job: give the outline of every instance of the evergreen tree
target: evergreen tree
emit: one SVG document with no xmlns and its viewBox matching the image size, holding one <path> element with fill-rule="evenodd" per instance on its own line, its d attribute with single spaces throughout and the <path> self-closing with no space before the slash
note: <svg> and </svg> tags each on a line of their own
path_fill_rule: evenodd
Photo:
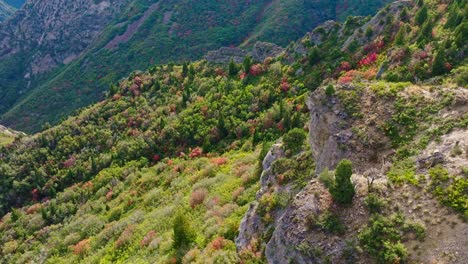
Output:
<svg viewBox="0 0 468 264">
<path fill-rule="evenodd" d="M 424 24 L 426 21 L 428 17 L 428 9 L 426 5 L 424 5 L 416 14 L 415 18 L 415 22 L 420 26 Z"/>
<path fill-rule="evenodd" d="M 194 235 L 189 222 L 184 213 L 180 212 L 179 211 L 176 215 L 173 223 L 174 243 L 173 245 L 175 249 L 181 249 L 185 248 L 191 244 L 194 240 Z"/>
<path fill-rule="evenodd" d="M 238 72 L 238 70 L 237 66 L 232 58 L 231 59 L 229 64 L 228 73 L 230 77 L 232 77 L 236 76 Z"/>
<path fill-rule="evenodd" d="M 188 76 L 190 77 L 194 77 L 195 75 L 195 70 L 193 64 L 190 64 L 189 68 L 188 69 Z"/>
<path fill-rule="evenodd" d="M 337 203 L 342 204 L 349 204 L 351 203 L 355 193 L 354 187 L 351 181 L 352 169 L 352 165 L 351 161 L 345 159 L 340 161 L 336 169 L 335 174 L 335 180 L 330 192 L 333 198 Z"/>
<path fill-rule="evenodd" d="M 395 37 L 395 45 L 400 46 L 404 45 L 405 40 L 406 26 L 401 26 L 398 32 Z"/>
<path fill-rule="evenodd" d="M 432 75 L 435 76 L 440 75 L 446 73 L 444 57 L 445 54 L 441 48 L 435 55 L 435 57 L 432 66 Z"/>
<path fill-rule="evenodd" d="M 183 63 L 182 71 L 182 75 L 184 78 L 187 77 L 188 73 L 188 66 L 186 62 Z"/>
<path fill-rule="evenodd" d="M 252 60 L 250 56 L 246 56 L 244 59 L 243 64 L 244 72 L 247 73 L 249 72 L 251 67 L 253 63 L 252 64 Z"/>
<path fill-rule="evenodd" d="M 314 66 L 312 65 L 316 65 L 319 61 L 320 63 L 321 57 L 319 51 L 317 47 L 313 47 L 315 48 L 312 48 L 308 55 L 309 65 Z"/>
</svg>

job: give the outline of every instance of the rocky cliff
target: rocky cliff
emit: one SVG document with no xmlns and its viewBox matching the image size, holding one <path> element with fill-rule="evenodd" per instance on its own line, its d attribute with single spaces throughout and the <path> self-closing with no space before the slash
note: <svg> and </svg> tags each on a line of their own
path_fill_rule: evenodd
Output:
<svg viewBox="0 0 468 264">
<path fill-rule="evenodd" d="M 58 65 L 71 63 L 100 33 L 103 29 L 114 17 L 128 1 L 124 0 L 102 1 L 85 0 L 75 1 L 67 1 L 61 0 L 45 1 L 29 0 L 10 20 L 0 27 L 0 59 L 4 59 L 20 52 L 27 53 L 30 58 L 27 65 L 24 65 L 27 70 L 24 77 L 27 78 L 38 73 L 49 71 Z"/>
<path fill-rule="evenodd" d="M 280 174 L 274 167 L 277 161 L 285 157 L 280 145 L 273 146 L 263 163 L 263 171 L 260 190 L 257 194 L 257 202 L 253 203 L 242 221 L 236 244 L 240 252 L 264 252 L 264 258 L 270 263 L 363 263 L 374 263 L 373 259 L 358 248 L 373 212 L 369 208 L 369 195 L 377 195 L 392 204 L 381 211 L 390 218 L 393 213 L 400 213 L 410 227 L 415 223 L 425 226 L 425 239 L 419 240 L 410 234 L 404 241 L 408 249 L 410 260 L 419 263 L 465 263 L 468 258 L 466 252 L 468 225 L 451 209 L 437 202 L 437 195 L 431 192 L 435 182 L 433 176 L 427 176 L 441 166 L 451 174 L 463 178 L 463 171 L 468 165 L 465 154 L 468 146 L 466 125 L 468 98 L 467 90 L 461 87 L 423 86 L 400 84 L 398 89 L 390 86 L 395 84 L 362 83 L 351 85 L 335 85 L 335 95 L 327 95 L 324 87 L 312 93 L 307 104 L 310 110 L 309 141 L 315 161 L 316 176 L 307 182 L 306 186 L 298 191 L 278 181 Z M 394 105 L 409 103 L 416 99 L 415 115 L 430 121 L 423 126 L 431 127 L 430 131 L 437 131 L 444 136 L 427 136 L 433 133 L 420 128 L 414 133 L 414 143 L 408 143 L 403 147 L 396 147 L 385 126 L 399 117 L 403 110 Z M 346 158 L 353 161 L 354 173 L 351 179 L 357 192 L 350 206 L 340 206 L 333 201 L 321 174 L 327 168 L 333 170 L 339 161 Z M 419 177 L 412 184 L 410 178 L 401 181 L 397 178 L 408 172 L 402 169 L 402 150 L 411 151 L 410 166 Z M 286 205 L 265 207 L 265 201 L 269 197 L 285 196 L 285 192 L 291 196 Z M 334 219 L 333 226 L 343 228 L 339 231 L 323 224 Z M 395 95 L 383 95 L 382 91 L 399 90 Z M 415 118 L 414 123 L 419 127 L 421 120 Z M 350 91 L 358 92 L 350 100 Z M 424 111 L 426 107 L 433 108 L 429 114 Z M 355 111 L 350 112 L 350 103 Z M 401 133 L 409 132 L 405 127 Z M 421 146 L 420 140 L 427 142 Z M 401 230 L 402 236 L 407 231 Z"/>
</svg>

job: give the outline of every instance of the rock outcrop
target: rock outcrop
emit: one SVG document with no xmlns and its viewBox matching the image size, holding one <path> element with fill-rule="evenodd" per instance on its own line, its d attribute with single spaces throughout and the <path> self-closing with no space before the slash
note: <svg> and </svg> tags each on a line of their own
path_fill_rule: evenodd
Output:
<svg viewBox="0 0 468 264">
<path fill-rule="evenodd" d="M 231 59 L 237 63 L 242 63 L 246 56 L 252 56 L 253 60 L 258 62 L 262 62 L 268 57 L 275 57 L 279 55 L 285 50 L 279 46 L 272 43 L 262 42 L 256 42 L 254 46 L 250 52 L 237 47 L 223 47 L 217 50 L 208 52 L 205 58 L 209 62 L 225 64 L 225 63 L 229 63 Z"/>
<path fill-rule="evenodd" d="M 251 204 L 249 209 L 240 224 L 239 234 L 236 240 L 236 245 L 240 252 L 241 251 L 249 247 L 253 240 L 261 240 L 263 235 L 267 230 L 269 225 L 265 224 L 262 220 L 258 212 L 259 206 L 258 200 L 265 194 L 266 194 L 271 186 L 277 186 L 276 175 L 272 171 L 272 164 L 277 160 L 286 157 L 281 144 L 274 144 L 262 162 L 263 170 L 260 181 L 261 183 L 261 189 L 257 192 L 256 197 L 257 201 Z M 275 214 L 278 216 L 281 214 Z"/>
<path fill-rule="evenodd" d="M 112 1 L 106 0 L 99 1 L 89 0 L 68 1 L 62 0 L 41 1 L 37 0 L 28 0 L 21 9 L 0 27 L 0 60 L 21 52 L 27 52 L 30 59 L 28 65 L 23 66 L 29 69 L 25 74 L 29 76 L 48 71 L 61 64 L 68 64 L 89 46 L 121 9 L 127 4 L 128 0 L 116 0 Z"/>
</svg>

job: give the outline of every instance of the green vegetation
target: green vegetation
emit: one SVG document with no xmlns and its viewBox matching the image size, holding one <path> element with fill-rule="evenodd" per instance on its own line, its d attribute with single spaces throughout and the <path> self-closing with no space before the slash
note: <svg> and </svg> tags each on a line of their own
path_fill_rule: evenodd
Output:
<svg viewBox="0 0 468 264">
<path fill-rule="evenodd" d="M 309 221 L 312 228 L 319 228 L 326 232 L 337 234 L 343 234 L 345 231 L 345 227 L 344 225 L 337 215 L 334 214 L 327 211 L 317 216 L 312 217 Z"/>
<path fill-rule="evenodd" d="M 406 222 L 402 214 L 395 214 L 388 217 L 377 214 L 372 216 L 367 227 L 359 233 L 359 240 L 364 249 L 372 256 L 376 258 L 377 263 L 387 264 L 396 263 L 404 263 L 408 256 L 408 251 L 402 243 L 404 237 L 410 233 L 415 233 L 419 239 L 424 239 L 425 230 L 424 227 L 419 224 L 415 224 Z"/>
<path fill-rule="evenodd" d="M 292 154 L 295 154 L 300 151 L 306 138 L 306 134 L 302 129 L 296 128 L 291 130 L 283 136 L 283 140 L 286 151 L 287 150 L 291 151 Z"/>
<path fill-rule="evenodd" d="M 468 220 L 468 181 L 466 177 L 460 176 L 458 177 L 450 175 L 447 170 L 439 165 L 429 170 L 430 184 L 430 188 L 435 196 L 436 196 L 441 203 L 461 213 L 466 220 Z"/>
<path fill-rule="evenodd" d="M 366 196 L 365 203 L 368 208 L 370 213 L 382 213 L 384 209 L 386 206 L 386 202 L 382 199 L 376 194 L 375 193 L 370 193 L 367 197 Z"/>
<path fill-rule="evenodd" d="M 2 243 L 0 262 L 11 263 L 41 262 L 52 263 L 248 263 L 263 262 L 263 246 L 272 235 L 273 227 L 249 244 L 252 256 L 238 253 L 234 243 L 241 220 L 253 201 L 258 198 L 258 213 L 263 224 L 274 224 L 273 213 L 288 207 L 299 192 L 312 181 L 315 169 L 312 151 L 308 145 L 304 128 L 309 119 L 308 96 L 326 79 L 327 87 L 321 87 L 325 107 L 335 106 L 342 121 L 335 125 L 347 130 L 347 122 L 355 122 L 353 133 L 368 125 L 373 127 L 383 143 L 363 144 L 364 148 L 379 146 L 387 153 L 394 148 L 393 163 L 388 172 L 388 193 L 407 183 L 421 187 L 427 181 L 417 175 L 415 157 L 432 141 L 456 128 L 467 128 L 467 116 L 440 116 L 457 98 L 451 88 L 454 82 L 463 82 L 464 62 L 452 52 L 461 49 L 454 34 L 454 43 L 441 45 L 461 25 L 453 11 L 462 1 L 451 2 L 447 7 L 454 21 L 447 28 L 441 24 L 443 15 L 437 16 L 431 2 L 426 3 L 435 35 L 423 46 L 402 47 L 390 41 L 400 28 L 392 19 L 383 20 L 384 34 L 376 26 L 367 37 L 362 26 L 369 18 L 350 18 L 342 25 L 336 25 L 329 29 L 320 27 L 313 32 L 323 37 L 319 45 L 308 38 L 289 46 L 285 54 L 259 63 L 246 58 L 244 64 L 213 65 L 203 61 L 151 66 L 147 72 L 134 72 L 127 78 L 115 84 L 120 72 L 99 83 L 111 86 L 102 101 L 84 109 L 58 125 L 0 147 L 0 189 L 9 191 L 0 191 L 0 239 Z M 362 205 L 351 180 L 354 165 L 348 160 L 342 160 L 333 173 L 325 169 L 318 178 L 328 189 L 335 203 L 327 199 L 329 207 L 310 219 L 310 227 L 324 236 L 337 236 L 358 239 L 361 248 L 380 263 L 406 262 L 409 253 L 402 243 L 414 237 L 422 241 L 425 237 L 424 226 L 409 222 L 382 198 L 373 192 L 363 201 L 372 215 L 367 227 L 351 224 L 337 210 L 347 211 Z M 460 175 L 451 175 L 441 167 L 429 169 L 429 189 L 440 202 L 467 216 L 467 169 L 462 167 Z M 256 197 L 263 168 L 262 163 L 272 144 L 282 138 L 287 155 L 274 161 L 271 166 L 274 182 L 261 197 Z M 433 64 L 439 51 L 444 55 L 445 76 L 434 76 Z M 105 59 L 98 53 L 87 62 L 93 67 L 101 60 L 104 66 L 112 61 L 114 55 L 106 53 Z M 406 33 L 408 43 L 416 43 L 416 26 L 409 18 Z M 319 249 L 301 245 L 294 245 L 311 256 L 328 257 Z M 449 87 L 412 85 L 414 75 L 421 77 L 417 82 L 441 82 Z M 346 244 L 345 255 L 351 259 L 360 252 L 351 242 Z M 343 43 L 358 29 L 357 40 L 345 51 L 340 50 Z M 210 34 L 193 36 L 211 38 L 219 29 L 230 37 L 232 29 L 206 28 Z M 70 71 L 67 79 L 85 87 L 78 73 Z M 144 45 L 160 43 L 151 37 L 145 42 L 139 34 L 134 38 Z M 126 56 L 112 63 L 127 70 Z M 147 53 L 128 59 L 128 63 L 147 59 Z M 419 8 L 408 9 L 406 16 L 413 17 Z M 137 44 L 131 43 L 119 45 L 118 50 Z M 452 155 L 459 156 L 463 151 L 454 149 Z M 362 137 L 373 132 L 362 129 Z M 382 68 L 382 80 L 375 81 Z M 317 192 L 315 198 L 327 196 Z M 70 93 L 65 98 L 72 102 Z"/>
<path fill-rule="evenodd" d="M 330 187 L 330 192 L 333 198 L 337 203 L 342 204 L 348 204 L 352 203 L 352 200 L 354 196 L 355 192 L 354 186 L 351 181 L 352 171 L 352 165 L 351 161 L 347 160 L 343 160 L 339 162 L 335 171 L 335 177 L 334 182 L 331 188 Z"/>
<path fill-rule="evenodd" d="M 153 0 L 132 0 L 85 52 L 83 56 L 67 65 L 63 65 L 52 72 L 36 76 L 31 79 L 31 85 L 23 77 L 27 72 L 27 64 L 32 54 L 28 49 L 0 61 L 0 79 L 2 95 L 0 99 L 0 123 L 10 125 L 21 131 L 34 132 L 39 131 L 45 122 L 55 124 L 78 109 L 101 99 L 103 93 L 110 85 L 131 73 L 132 70 L 145 69 L 155 64 L 192 60 L 202 58 L 208 51 L 228 46 L 244 46 L 249 48 L 257 41 L 266 41 L 285 46 L 301 37 L 312 28 L 327 20 L 336 19 L 345 20 L 348 15 L 372 15 L 389 0 L 366 0 L 364 5 L 361 0 L 344 0 L 308 3 L 289 0 L 285 1 L 255 1 L 241 4 L 232 2 L 208 0 L 194 2 L 187 0 L 160 2 Z M 132 28 L 131 23 L 138 21 L 147 9 L 157 2 L 159 6 L 158 11 L 151 14 L 141 24 L 128 40 L 119 43 L 113 48 L 106 47 L 115 37 L 123 34 L 127 28 Z M 26 97 L 15 92 L 18 87 L 30 87 Z M 316 10 L 320 10 L 319 15 L 310 17 Z M 347 8 L 336 8 L 345 4 Z M 56 51 L 46 50 L 52 54 Z M 54 101 L 53 107 L 49 102 Z"/>
<path fill-rule="evenodd" d="M 14 141 L 14 137 L 10 136 L 11 135 L 4 134 L 0 132 L 0 146 L 7 145 L 13 142 Z"/>
</svg>

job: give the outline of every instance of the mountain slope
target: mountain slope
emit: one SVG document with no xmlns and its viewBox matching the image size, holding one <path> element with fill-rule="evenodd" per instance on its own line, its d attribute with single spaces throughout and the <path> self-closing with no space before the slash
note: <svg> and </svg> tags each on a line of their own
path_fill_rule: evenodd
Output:
<svg viewBox="0 0 468 264">
<path fill-rule="evenodd" d="M 24 4 L 26 0 L 3 0 L 3 1 L 11 6 L 12 6 L 18 9 Z"/>
<path fill-rule="evenodd" d="M 0 22 L 1 22 L 13 14 L 15 10 L 16 9 L 4 2 L 5 1 L 0 0 Z"/>
<path fill-rule="evenodd" d="M 387 1 L 343 1 L 334 1 L 324 4 L 320 1 L 315 1 L 305 4 L 299 1 L 237 1 L 227 2 L 207 0 L 194 3 L 190 1 L 154 1 L 138 0 L 134 1 L 118 1 L 100 13 L 97 21 L 92 17 L 78 17 L 74 19 L 82 22 L 61 29 L 59 22 L 51 32 L 54 40 L 54 31 L 62 31 L 79 39 L 78 46 L 73 42 L 55 42 L 51 45 L 24 40 L 12 41 L 23 46 L 25 41 L 29 47 L 39 45 L 38 48 L 27 48 L 35 53 L 30 54 L 17 48 L 9 38 L 13 38 L 19 34 L 15 28 L 19 21 L 13 22 L 4 30 L 3 53 L 4 62 L 0 63 L 2 90 L 1 106 L 1 122 L 22 130 L 37 131 L 45 121 L 54 123 L 74 110 L 99 99 L 103 91 L 111 84 L 136 69 L 144 69 L 154 63 L 180 61 L 202 57 L 206 52 L 224 46 L 249 45 L 258 40 L 266 40 L 281 44 L 286 44 L 296 39 L 323 21 L 340 17 L 345 14 L 368 14 Z M 74 4 L 78 15 L 82 10 L 96 5 L 84 1 Z M 34 4 L 31 0 L 24 7 L 25 12 L 32 12 L 36 9 L 41 9 L 41 3 Z M 81 27 L 90 27 L 85 24 L 96 24 L 92 32 L 81 34 Z M 42 25 L 40 21 L 28 20 L 30 25 Z M 41 38 L 32 34 L 30 40 Z M 69 19 L 66 11 L 63 15 L 65 20 Z M 346 3 L 350 9 L 341 8 Z M 119 5 L 125 8 L 119 13 Z M 108 2 L 102 0 L 98 6 Z M 46 99 L 55 103 L 45 103 Z M 58 4 L 64 1 L 55 0 Z M 82 35 L 86 36 L 82 41 Z"/>
<path fill-rule="evenodd" d="M 464 1 L 454 1 L 440 9 L 442 1 L 432 1 L 419 6 L 411 1 L 398 1 L 371 18 L 350 18 L 345 23 L 327 22 L 287 48 L 281 56 L 257 64 L 247 59 L 242 64 L 214 65 L 201 61 L 180 65 L 169 64 L 150 67 L 147 72 L 134 73 L 109 89 L 105 99 L 49 129 L 0 148 L 0 202 L 2 218 L 0 222 L 1 261 L 8 263 L 101 263 L 267 263 L 466 263 L 468 219 L 467 170 L 467 71 L 465 31 L 467 20 Z M 338 179 L 350 176 L 354 195 L 349 205 L 338 202 Z M 431 15 L 418 20 L 425 8 Z M 423 33 L 429 22 L 431 34 Z"/>
</svg>

